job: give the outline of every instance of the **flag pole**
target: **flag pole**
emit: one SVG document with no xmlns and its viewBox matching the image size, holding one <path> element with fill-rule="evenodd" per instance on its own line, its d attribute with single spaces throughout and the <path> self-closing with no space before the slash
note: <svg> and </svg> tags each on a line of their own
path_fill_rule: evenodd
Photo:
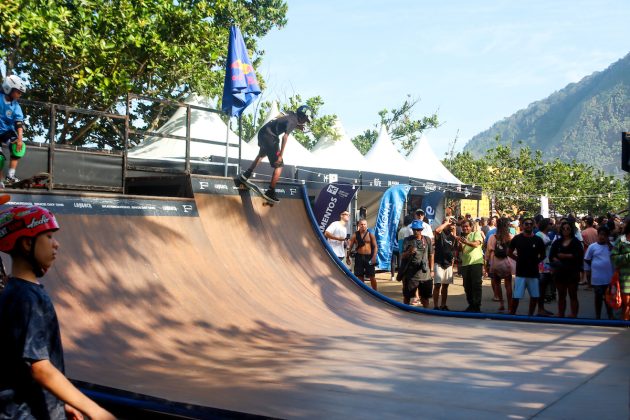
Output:
<svg viewBox="0 0 630 420">
<path fill-rule="evenodd" d="M 242 114 L 238 116 L 238 126 L 239 144 L 238 155 L 237 170 L 237 174 L 240 173 L 241 162 L 242 140 Z"/>
<path fill-rule="evenodd" d="M 224 177 L 228 177 L 228 166 L 229 146 L 229 133 L 231 121 L 231 118 L 228 114 L 228 122 L 226 125 L 226 147 L 225 154 L 224 173 Z"/>
</svg>

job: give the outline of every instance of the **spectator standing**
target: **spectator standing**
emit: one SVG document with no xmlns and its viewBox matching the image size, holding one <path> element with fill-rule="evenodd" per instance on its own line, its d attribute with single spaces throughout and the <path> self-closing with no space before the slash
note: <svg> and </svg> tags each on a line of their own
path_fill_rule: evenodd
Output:
<svg viewBox="0 0 630 420">
<path fill-rule="evenodd" d="M 584 258 L 585 264 L 589 266 L 591 274 L 590 280 L 593 288 L 594 293 L 595 313 L 596 319 L 601 319 L 602 302 L 605 302 L 605 293 L 610 283 L 613 274 L 613 270 L 611 258 L 611 246 L 608 240 L 609 230 L 605 227 L 601 227 L 597 230 L 598 236 L 598 240 L 587 248 Z M 606 310 L 608 319 L 612 319 L 612 309 L 606 304 Z"/>
<path fill-rule="evenodd" d="M 501 287 L 501 281 L 503 280 L 505 284 L 505 294 L 508 306 L 508 311 L 511 311 L 512 305 L 512 277 L 514 270 L 514 264 L 512 259 L 508 258 L 508 253 L 509 245 L 513 237 L 509 229 L 509 220 L 503 217 L 498 220 L 496 233 L 492 235 L 488 241 L 487 252 L 487 257 L 491 281 L 494 296 L 493 300 L 499 301 L 499 312 L 505 311 L 505 307 Z"/>
<path fill-rule="evenodd" d="M 553 228 L 552 221 L 548 218 L 544 218 L 539 222 L 538 227 L 539 231 L 535 234 L 542 239 L 545 249 L 545 258 L 539 265 L 539 282 L 540 296 L 538 302 L 538 316 L 546 316 L 553 315 L 553 313 L 546 310 L 544 306 L 548 290 L 552 283 L 552 279 L 551 268 L 549 264 L 549 255 L 552 241 L 548 234 Z"/>
<path fill-rule="evenodd" d="M 350 257 L 351 251 L 356 243 L 356 251 L 354 267 L 354 273 L 361 281 L 365 281 L 366 276 L 370 279 L 371 287 L 377 291 L 377 284 L 375 274 L 375 269 L 377 250 L 377 245 L 375 237 L 368 231 L 366 219 L 360 219 L 358 223 L 358 229 L 350 239 L 348 245 L 348 253 L 346 257 L 347 265 L 351 262 Z"/>
<path fill-rule="evenodd" d="M 615 269 L 619 270 L 620 287 L 622 299 L 622 316 L 624 320 L 630 320 L 630 222 L 627 222 L 624 227 L 621 235 L 616 239 L 611 252 L 611 259 Z"/>
<path fill-rule="evenodd" d="M 324 234 L 329 244 L 338 258 L 343 261 L 346 254 L 347 236 L 347 226 L 350 216 L 348 211 L 343 211 L 340 215 L 340 220 L 331 223 L 325 231 Z"/>
<path fill-rule="evenodd" d="M 532 317 L 537 306 L 540 295 L 539 286 L 539 263 L 543 261 L 545 257 L 545 247 L 542 239 L 533 233 L 534 223 L 534 219 L 529 217 L 524 217 L 521 224 L 522 232 L 514 237 L 510 243 L 508 254 L 510 258 L 516 261 L 516 276 L 514 282 L 514 287 L 511 314 L 516 315 L 520 300 L 524 297 L 525 289 L 527 289 L 530 297 L 530 301 L 528 315 Z"/>
<path fill-rule="evenodd" d="M 552 267 L 554 280 L 558 294 L 558 317 L 564 317 L 566 309 L 566 297 L 568 292 L 570 302 L 571 312 L 569 317 L 573 318 L 577 317 L 579 309 L 579 305 L 577 292 L 580 275 L 583 265 L 583 247 L 581 243 L 575 236 L 575 224 L 565 219 L 560 225 L 559 236 L 552 244 L 549 257 L 550 263 Z"/>
<path fill-rule="evenodd" d="M 19 160 L 24 156 L 26 147 L 23 143 L 23 132 L 24 114 L 18 102 L 26 90 L 24 82 L 17 76 L 13 75 L 9 75 L 5 79 L 2 84 L 4 94 L 0 104 L 0 145 L 9 147 L 10 162 L 5 181 L 10 184 L 20 181 L 15 175 Z M 6 159 L 4 153 L 0 150 L 0 171 L 4 167 Z"/>
<path fill-rule="evenodd" d="M 484 260 L 482 248 L 483 240 L 480 232 L 472 232 L 472 226 L 473 222 L 467 219 L 462 222 L 462 236 L 458 237 L 462 263 L 461 271 L 468 307 L 464 310 L 467 312 L 480 312 L 482 292 L 482 286 L 483 264 Z"/>
<path fill-rule="evenodd" d="M 590 245 L 598 242 L 598 233 L 594 226 L 594 218 L 589 216 L 583 219 L 585 227 L 581 232 L 585 253 Z M 589 288 L 591 285 L 591 266 L 585 262 L 584 265 L 583 277 L 580 284 L 587 285 Z"/>
<path fill-rule="evenodd" d="M 433 297 L 434 309 L 449 310 L 447 306 L 448 290 L 449 285 L 453 283 L 453 265 L 457 239 L 455 235 L 455 220 L 448 216 L 441 225 L 436 228 L 434 232 L 435 252 L 434 264 L 435 270 L 433 292 Z M 441 294 L 441 302 L 438 307 L 438 303 L 440 299 Z"/>
<path fill-rule="evenodd" d="M 432 242 L 429 238 L 422 234 L 422 231 L 427 224 L 419 220 L 415 220 L 411 225 L 414 234 L 403 241 L 403 245 L 404 251 L 401 257 L 408 262 L 405 264 L 405 273 L 403 279 L 403 298 L 405 304 L 410 304 L 411 299 L 418 292 L 422 306 L 427 309 L 429 304 L 429 299 L 432 295 L 432 280 L 434 258 Z"/>
</svg>

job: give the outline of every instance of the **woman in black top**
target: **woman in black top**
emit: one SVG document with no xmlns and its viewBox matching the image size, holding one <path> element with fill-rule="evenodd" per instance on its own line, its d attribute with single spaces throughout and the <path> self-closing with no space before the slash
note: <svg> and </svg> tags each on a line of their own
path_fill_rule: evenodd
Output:
<svg viewBox="0 0 630 420">
<path fill-rule="evenodd" d="M 579 305 L 577 293 L 580 274 L 583 268 L 583 261 L 584 251 L 581 242 L 575 238 L 574 225 L 568 221 L 563 221 L 560 226 L 560 235 L 552 244 L 549 259 L 552 268 L 555 284 L 558 291 L 558 317 L 564 317 L 566 309 L 566 296 L 568 291 L 570 300 L 571 312 L 569 317 L 574 318 L 578 316 Z"/>
</svg>

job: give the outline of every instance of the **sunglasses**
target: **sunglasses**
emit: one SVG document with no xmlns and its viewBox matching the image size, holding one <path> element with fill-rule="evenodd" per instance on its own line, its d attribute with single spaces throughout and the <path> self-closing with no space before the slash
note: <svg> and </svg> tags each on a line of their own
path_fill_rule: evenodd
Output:
<svg viewBox="0 0 630 420">
<path fill-rule="evenodd" d="M 523 225 L 525 225 L 523 226 L 530 225 L 530 226 L 534 224 L 531 222 L 524 222 Z"/>
</svg>

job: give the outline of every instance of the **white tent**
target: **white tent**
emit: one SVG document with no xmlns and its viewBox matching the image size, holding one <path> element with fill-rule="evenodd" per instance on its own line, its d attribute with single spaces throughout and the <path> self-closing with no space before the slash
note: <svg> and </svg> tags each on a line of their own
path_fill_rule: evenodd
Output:
<svg viewBox="0 0 630 420">
<path fill-rule="evenodd" d="M 462 182 L 453 175 L 441 162 L 434 153 L 430 146 L 426 137 L 422 136 L 412 151 L 407 157 L 407 160 L 414 169 L 414 177 L 416 178 L 452 184 L 462 184 Z"/>
<path fill-rule="evenodd" d="M 318 167 L 318 161 L 305 147 L 300 144 L 294 136 L 291 133 L 288 137 L 283 157 L 284 163 L 295 166 L 310 167 Z M 278 117 L 283 115 L 279 110 L 276 102 L 274 101 L 261 127 L 270 121 Z M 257 134 L 249 141 L 249 146 L 258 150 L 258 139 Z"/>
<path fill-rule="evenodd" d="M 238 136 L 228 129 L 217 113 L 199 110 L 192 108 L 191 115 L 190 137 L 226 143 L 226 134 L 230 144 L 238 145 Z M 185 158 L 186 142 L 180 139 L 156 137 L 148 137 L 144 142 L 129 150 L 129 157 L 135 158 L 181 160 Z M 191 141 L 190 154 L 192 160 L 206 160 L 210 156 L 225 157 L 226 149 L 225 144 L 221 145 Z M 186 108 L 180 107 L 167 122 L 155 131 L 164 134 L 169 134 L 184 137 L 186 136 Z M 210 99 L 194 95 L 185 103 L 202 107 L 213 108 Z M 257 150 L 243 140 L 241 158 L 253 160 L 257 154 Z M 228 156 L 234 159 L 238 158 L 238 147 L 230 147 Z"/>
<path fill-rule="evenodd" d="M 363 156 L 353 144 L 347 135 L 340 121 L 337 119 L 334 124 L 334 129 L 340 137 L 339 141 L 326 136 L 320 139 L 311 151 L 316 160 L 325 164 L 327 168 L 345 170 L 353 170 L 357 171 L 364 170 L 369 167 L 365 162 Z"/>
<path fill-rule="evenodd" d="M 365 163 L 363 170 L 373 172 L 400 176 L 405 177 L 416 177 L 413 167 L 407 161 L 398 151 L 394 145 L 388 133 L 386 125 L 381 125 L 378 137 L 372 147 L 364 157 Z"/>
</svg>

